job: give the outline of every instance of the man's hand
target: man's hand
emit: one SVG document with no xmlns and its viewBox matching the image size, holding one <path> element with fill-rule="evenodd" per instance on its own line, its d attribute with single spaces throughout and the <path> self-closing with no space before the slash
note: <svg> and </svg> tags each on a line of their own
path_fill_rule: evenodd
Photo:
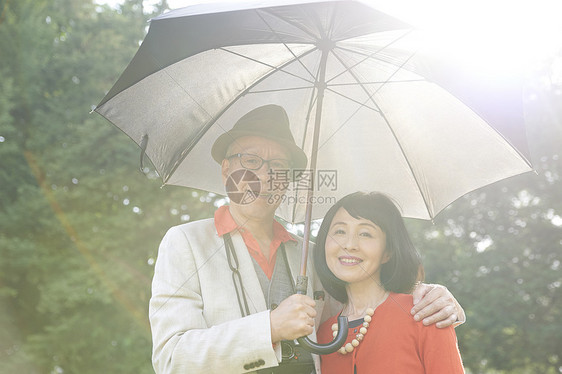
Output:
<svg viewBox="0 0 562 374">
<path fill-rule="evenodd" d="M 282 301 L 277 308 L 271 311 L 270 319 L 271 321 L 271 333 L 272 343 L 276 343 L 282 340 L 291 340 L 311 334 L 313 330 L 316 316 L 315 303 L 313 299 L 305 295 L 294 294 Z"/>
<path fill-rule="evenodd" d="M 436 323 L 437 328 L 445 328 L 459 321 L 462 323 L 465 319 L 464 311 L 460 305 L 447 288 L 441 285 L 420 283 L 415 289 L 413 293 L 413 300 L 414 306 L 411 311 L 411 313 L 416 321 L 423 320 L 423 324 L 427 326 Z"/>
</svg>

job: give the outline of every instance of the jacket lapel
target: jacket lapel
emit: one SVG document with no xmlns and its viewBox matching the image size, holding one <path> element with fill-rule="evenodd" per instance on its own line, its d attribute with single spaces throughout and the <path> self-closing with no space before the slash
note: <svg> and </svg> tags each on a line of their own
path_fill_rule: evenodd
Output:
<svg viewBox="0 0 562 374">
<path fill-rule="evenodd" d="M 248 301 L 248 304 L 251 314 L 262 311 L 267 310 L 265 298 L 253 265 L 252 259 L 241 235 L 236 232 L 232 232 L 231 235 L 235 251 L 239 261 L 239 269 L 242 279 L 245 294 Z"/>
</svg>

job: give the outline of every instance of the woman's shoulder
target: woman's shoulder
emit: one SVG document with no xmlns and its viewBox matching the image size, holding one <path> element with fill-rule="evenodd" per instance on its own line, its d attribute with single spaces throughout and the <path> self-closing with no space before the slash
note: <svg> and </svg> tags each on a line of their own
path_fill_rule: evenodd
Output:
<svg viewBox="0 0 562 374">
<path fill-rule="evenodd" d="M 407 294 L 397 293 L 391 292 L 383 304 L 387 308 L 399 308 L 402 310 L 407 310 L 408 312 L 412 309 L 413 305 L 413 297 L 411 294 Z"/>
</svg>

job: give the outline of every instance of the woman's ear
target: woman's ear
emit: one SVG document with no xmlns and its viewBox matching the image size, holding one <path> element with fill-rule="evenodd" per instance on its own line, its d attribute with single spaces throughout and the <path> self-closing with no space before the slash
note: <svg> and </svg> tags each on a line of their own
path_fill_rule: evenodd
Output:
<svg viewBox="0 0 562 374">
<path fill-rule="evenodd" d="M 391 256 L 392 258 L 392 253 L 387 249 L 386 248 L 382 258 L 381 264 L 384 264 L 391 260 Z"/>
</svg>

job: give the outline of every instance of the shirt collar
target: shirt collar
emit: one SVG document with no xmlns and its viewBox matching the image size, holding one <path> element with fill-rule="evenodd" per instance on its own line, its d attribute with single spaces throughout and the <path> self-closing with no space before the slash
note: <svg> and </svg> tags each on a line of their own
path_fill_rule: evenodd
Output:
<svg viewBox="0 0 562 374">
<path fill-rule="evenodd" d="M 223 236 L 224 234 L 233 232 L 235 230 L 244 231 L 243 227 L 238 226 L 234 220 L 231 214 L 228 206 L 225 205 L 220 207 L 215 211 L 214 218 L 216 231 L 219 236 Z M 273 224 L 273 232 L 274 236 L 273 240 L 278 240 L 283 243 L 290 241 L 296 241 L 282 225 L 274 219 Z"/>
</svg>

